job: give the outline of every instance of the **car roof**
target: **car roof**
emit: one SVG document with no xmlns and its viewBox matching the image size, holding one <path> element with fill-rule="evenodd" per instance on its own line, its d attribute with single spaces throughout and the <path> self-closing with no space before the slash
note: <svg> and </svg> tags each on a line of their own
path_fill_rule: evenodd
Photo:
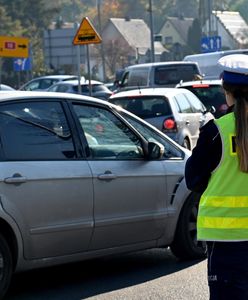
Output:
<svg viewBox="0 0 248 300">
<path fill-rule="evenodd" d="M 32 80 L 43 79 L 61 79 L 61 80 L 69 78 L 74 78 L 78 76 L 74 75 L 45 75 L 43 76 L 37 77 L 32 79 Z"/>
<path fill-rule="evenodd" d="M 185 89 L 167 88 L 144 88 L 140 89 L 136 89 L 119 92 L 110 96 L 110 99 L 120 98 L 124 97 L 135 96 L 139 96 L 143 95 L 144 96 L 155 95 L 162 96 L 164 95 L 169 96 L 173 96 L 182 93 L 183 91 L 187 93 L 189 92 L 192 93 L 189 90 Z"/>
<path fill-rule="evenodd" d="M 202 79 L 204 80 L 197 80 L 193 81 L 181 82 L 176 85 L 177 89 L 179 87 L 189 86 L 198 85 L 222 85 L 222 80 L 220 79 L 206 80 Z"/>
<path fill-rule="evenodd" d="M 8 85 L 2 84 L 0 84 L 0 91 L 3 90 L 15 90 L 15 89 Z"/>
<path fill-rule="evenodd" d="M 19 100 L 32 99 L 30 100 L 51 99 L 74 100 L 88 101 L 90 102 L 103 103 L 109 105 L 107 101 L 92 97 L 84 95 L 75 94 L 69 93 L 49 92 L 45 91 L 25 91 L 15 90 L 13 91 L 1 91 L 0 94 L 0 102 L 6 101 Z"/>
<path fill-rule="evenodd" d="M 73 79 L 71 80 L 66 80 L 65 82 L 61 81 L 54 84 L 55 85 L 67 84 L 74 85 L 78 85 L 78 81 L 77 79 Z M 99 81 L 93 80 L 91 80 L 91 84 L 94 85 L 103 85 L 105 84 Z M 87 85 L 89 84 L 89 80 L 81 79 L 80 84 L 83 85 Z"/>
<path fill-rule="evenodd" d="M 198 65 L 198 63 L 197 62 L 187 61 L 168 61 L 166 62 L 161 62 L 147 63 L 132 65 L 128 66 L 127 69 L 136 68 L 146 67 L 153 66 L 158 66 L 175 65 Z"/>
</svg>

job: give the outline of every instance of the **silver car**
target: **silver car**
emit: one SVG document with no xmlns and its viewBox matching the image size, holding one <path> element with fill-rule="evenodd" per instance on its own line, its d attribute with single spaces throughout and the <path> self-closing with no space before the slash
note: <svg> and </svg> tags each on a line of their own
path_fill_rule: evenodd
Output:
<svg viewBox="0 0 248 300">
<path fill-rule="evenodd" d="M 157 247 L 170 247 L 175 255 L 182 258 L 193 258 L 205 256 L 205 245 L 196 241 L 196 218 L 199 196 L 190 192 L 185 186 L 184 175 L 185 160 L 191 155 L 189 151 L 181 147 L 154 127 L 132 114 L 110 103 L 85 96 L 62 93 L 34 92 L 2 92 L 0 96 L 0 126 L 1 130 L 0 169 L 0 299 L 5 294 L 11 280 L 12 273 L 107 255 Z"/>
<path fill-rule="evenodd" d="M 43 76 L 35 78 L 22 85 L 19 90 L 30 91 L 43 91 L 47 90 L 50 86 L 58 82 L 63 81 L 75 79 L 77 79 L 77 76 L 71 75 L 45 75 L 47 76 Z"/>
<path fill-rule="evenodd" d="M 130 111 L 155 126 L 164 133 L 181 145 L 191 150 L 195 147 L 199 134 L 199 128 L 214 117 L 206 108 L 203 104 L 193 93 L 186 89 L 166 88 L 145 88 L 120 92 L 112 95 L 109 99 L 109 102 L 120 106 Z"/>
<path fill-rule="evenodd" d="M 91 86 L 89 86 L 89 80 L 84 80 L 84 79 L 80 81 L 81 94 L 84 95 L 91 96 L 99 99 L 106 100 L 112 95 L 112 91 L 108 89 L 108 87 L 103 83 L 99 81 L 93 80 L 91 80 Z M 79 91 L 78 80 L 67 80 L 69 81 L 58 82 L 49 87 L 47 91 L 52 92 L 62 92 L 78 94 L 80 93 Z M 91 92 L 90 90 L 91 87 Z"/>
</svg>

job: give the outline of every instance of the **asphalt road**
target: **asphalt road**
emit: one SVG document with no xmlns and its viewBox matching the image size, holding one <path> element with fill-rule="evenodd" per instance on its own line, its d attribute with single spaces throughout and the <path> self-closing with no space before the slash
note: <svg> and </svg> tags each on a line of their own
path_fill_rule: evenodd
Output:
<svg viewBox="0 0 248 300">
<path fill-rule="evenodd" d="M 208 300 L 208 290 L 206 278 L 206 260 L 198 261 L 180 261 L 175 258 L 169 250 L 158 249 L 154 249 L 121 256 L 109 257 L 56 267 L 16 274 L 13 279 L 8 293 L 5 300 L 78 300 L 82 299 L 97 300 L 155 300 L 159 299 L 168 300 Z"/>
</svg>

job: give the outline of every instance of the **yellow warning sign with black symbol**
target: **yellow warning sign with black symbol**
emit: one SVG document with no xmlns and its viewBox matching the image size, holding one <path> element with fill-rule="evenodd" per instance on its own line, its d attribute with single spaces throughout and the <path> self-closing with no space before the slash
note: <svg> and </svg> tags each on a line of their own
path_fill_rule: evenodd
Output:
<svg viewBox="0 0 248 300">
<path fill-rule="evenodd" d="M 73 41 L 73 44 L 76 45 L 94 44 L 101 43 L 102 40 L 100 36 L 95 29 L 88 18 L 86 16 L 82 21 L 78 29 Z"/>
</svg>

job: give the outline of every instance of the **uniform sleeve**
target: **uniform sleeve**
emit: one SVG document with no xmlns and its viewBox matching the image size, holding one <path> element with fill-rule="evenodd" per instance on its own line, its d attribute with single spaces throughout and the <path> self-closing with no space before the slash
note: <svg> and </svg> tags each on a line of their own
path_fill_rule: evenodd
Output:
<svg viewBox="0 0 248 300">
<path fill-rule="evenodd" d="M 197 143 L 196 147 L 193 149 L 192 154 L 189 158 L 186 163 L 185 172 L 185 178 L 187 187 L 191 190 L 198 193 L 203 193 L 206 188 L 212 172 L 218 165 L 220 161 L 221 157 L 222 149 L 222 145 L 220 135 L 218 129 L 213 120 L 211 120 L 204 126 L 200 130 L 200 134 Z"/>
</svg>

